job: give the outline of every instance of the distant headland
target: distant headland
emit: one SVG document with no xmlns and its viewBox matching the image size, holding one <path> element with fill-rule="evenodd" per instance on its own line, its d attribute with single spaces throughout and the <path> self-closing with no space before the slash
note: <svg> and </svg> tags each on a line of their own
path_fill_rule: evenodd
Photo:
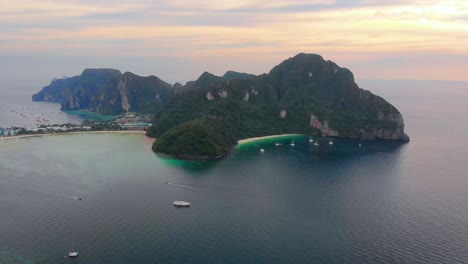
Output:
<svg viewBox="0 0 468 264">
<path fill-rule="evenodd" d="M 33 96 L 33 100 L 59 102 L 63 110 L 74 110 L 83 109 L 103 114 L 121 114 L 129 111 L 143 113 L 154 114 L 153 125 L 148 128 L 147 135 L 158 138 L 153 145 L 153 151 L 184 159 L 217 159 L 227 156 L 240 139 L 283 134 L 302 134 L 314 136 L 352 138 L 364 140 L 395 140 L 408 142 L 409 138 L 404 131 L 404 122 L 401 113 L 392 105 L 382 98 L 360 88 L 355 82 L 352 72 L 318 55 L 301 53 L 282 62 L 266 74 L 258 75 L 228 71 L 224 76 L 218 76 L 205 72 L 196 80 L 183 85 L 178 83 L 171 85 L 154 76 L 142 77 L 128 72 L 124 73 L 111 69 L 86 69 L 80 76 L 55 80 Z"/>
</svg>

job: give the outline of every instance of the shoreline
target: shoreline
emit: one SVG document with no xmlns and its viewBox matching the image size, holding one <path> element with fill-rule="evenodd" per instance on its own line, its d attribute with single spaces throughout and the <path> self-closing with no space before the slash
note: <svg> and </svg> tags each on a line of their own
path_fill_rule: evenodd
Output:
<svg viewBox="0 0 468 264">
<path fill-rule="evenodd" d="M 238 140 L 237 143 L 239 145 L 240 145 L 251 142 L 258 141 L 266 139 L 280 138 L 284 137 L 295 136 L 300 136 L 304 134 L 280 134 L 278 135 L 274 135 L 258 137 L 254 137 L 245 139 Z"/>
<path fill-rule="evenodd" d="M 70 135 L 77 134 L 142 134 L 146 134 L 146 131 L 132 130 L 114 130 L 110 131 L 82 131 L 68 132 L 54 133 L 34 134 L 24 135 L 14 136 L 4 137 L 0 137 L 0 140 L 3 140 L 18 139 L 35 137 L 52 136 Z"/>
</svg>

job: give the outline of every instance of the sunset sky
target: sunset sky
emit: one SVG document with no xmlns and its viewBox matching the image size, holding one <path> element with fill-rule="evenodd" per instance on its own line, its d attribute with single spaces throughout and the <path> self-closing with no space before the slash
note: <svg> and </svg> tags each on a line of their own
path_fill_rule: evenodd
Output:
<svg viewBox="0 0 468 264">
<path fill-rule="evenodd" d="M 353 71 L 358 79 L 419 79 L 468 80 L 468 1 L 398 0 L 288 0 L 273 1 L 255 0 L 219 1 L 164 0 L 160 1 L 138 0 L 59 0 L 0 0 L 0 79 L 17 78 L 33 79 L 38 78 L 48 79 L 65 75 L 77 75 L 85 67 L 111 67 L 144 75 L 154 74 L 170 82 L 184 82 L 195 78 L 205 70 L 217 74 L 222 74 L 229 69 L 257 74 L 268 72 L 274 65 L 300 52 L 320 54 L 325 58 Z"/>
</svg>

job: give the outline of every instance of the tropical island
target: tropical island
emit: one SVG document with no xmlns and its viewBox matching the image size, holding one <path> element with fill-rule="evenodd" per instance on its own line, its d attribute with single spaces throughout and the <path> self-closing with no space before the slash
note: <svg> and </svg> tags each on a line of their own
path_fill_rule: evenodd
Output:
<svg viewBox="0 0 468 264">
<path fill-rule="evenodd" d="M 301 53 L 284 61 L 272 69 L 269 73 L 256 76 L 249 74 L 229 71 L 223 76 L 218 76 L 205 72 L 196 80 L 182 85 L 178 83 L 171 85 L 154 76 L 141 77 L 131 73 L 121 74 L 118 70 L 102 69 L 87 69 L 79 76 L 54 81 L 37 94 L 33 95 L 33 100 L 60 102 L 63 110 L 82 109 L 105 114 L 117 114 L 129 111 L 151 113 L 156 115 L 147 131 L 148 136 L 158 138 L 153 145 L 154 152 L 162 153 L 182 159 L 218 159 L 227 156 L 240 139 L 285 134 L 302 134 L 314 136 L 350 138 L 365 140 L 394 140 L 408 142 L 409 138 L 404 131 L 404 122 L 401 113 L 392 105 L 382 98 L 360 88 L 355 82 L 352 72 L 318 55 Z"/>
</svg>

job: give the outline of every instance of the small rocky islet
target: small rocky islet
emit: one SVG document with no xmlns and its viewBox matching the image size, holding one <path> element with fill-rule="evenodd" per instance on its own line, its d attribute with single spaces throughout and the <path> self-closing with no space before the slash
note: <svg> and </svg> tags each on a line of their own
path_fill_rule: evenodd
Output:
<svg viewBox="0 0 468 264">
<path fill-rule="evenodd" d="M 182 85 L 178 83 L 171 85 L 154 76 L 142 77 L 128 72 L 124 73 L 111 69 L 87 69 L 79 76 L 54 80 L 33 97 L 33 101 L 48 101 L 61 103 L 62 110 L 73 110 L 84 109 L 103 114 L 118 114 L 126 112 L 155 113 L 153 124 L 147 131 L 148 136 L 158 138 L 153 145 L 153 151 L 184 159 L 218 159 L 227 156 L 240 139 L 280 134 L 298 134 L 367 140 L 392 140 L 408 142 L 410 138 L 405 134 L 403 117 L 398 110 L 384 99 L 358 87 L 351 71 L 323 58 L 319 55 L 301 53 L 280 63 L 267 74 L 255 75 L 230 71 L 223 76 L 218 76 L 205 72 L 196 80 Z"/>
</svg>

